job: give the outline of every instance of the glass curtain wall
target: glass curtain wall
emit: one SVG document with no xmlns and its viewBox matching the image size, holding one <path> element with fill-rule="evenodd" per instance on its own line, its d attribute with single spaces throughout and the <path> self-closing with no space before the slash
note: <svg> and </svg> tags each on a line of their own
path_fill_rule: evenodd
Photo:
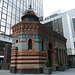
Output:
<svg viewBox="0 0 75 75">
<path fill-rule="evenodd" d="M 27 10 L 29 7 L 29 0 L 1 0 L 0 4 L 1 2 L 0 7 L 0 33 L 3 33 L 8 35 L 12 34 L 12 30 L 11 27 L 15 24 L 21 21 L 21 17 L 22 17 L 26 9 Z M 31 0 L 32 9 L 36 12 L 37 16 L 39 17 L 43 16 L 43 0 Z M 41 5 L 41 6 L 40 7 L 40 5 Z"/>
</svg>

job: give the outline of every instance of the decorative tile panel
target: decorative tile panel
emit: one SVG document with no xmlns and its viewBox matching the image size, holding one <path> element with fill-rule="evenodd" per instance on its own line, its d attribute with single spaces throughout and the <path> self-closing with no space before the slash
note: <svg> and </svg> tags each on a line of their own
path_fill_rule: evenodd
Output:
<svg viewBox="0 0 75 75">
<path fill-rule="evenodd" d="M 40 49 L 41 51 L 41 44 L 39 43 L 34 43 L 33 46 L 34 49 Z"/>
<path fill-rule="evenodd" d="M 13 44 L 16 38 L 19 38 L 20 41 L 28 41 L 26 39 L 29 37 L 33 37 L 34 38 L 34 42 L 35 41 L 41 42 L 42 37 L 43 38 L 46 44 L 47 42 L 46 37 L 40 36 L 41 35 L 28 34 L 21 34 L 23 35 L 19 35 L 15 37 L 13 37 L 12 41 L 13 39 Z M 11 46 L 15 46 L 19 48 L 20 49 L 27 49 L 27 43 L 20 43 L 17 45 L 13 45 Z M 40 49 L 41 51 L 41 43 L 34 43 L 33 46 L 34 49 Z M 47 50 L 47 46 L 45 45 L 44 49 Z"/>
<path fill-rule="evenodd" d="M 18 49 L 27 49 L 27 43 L 18 43 L 20 44 L 15 45 L 17 44 L 13 45 L 12 44 L 12 48 L 14 46 L 18 47 Z"/>
</svg>

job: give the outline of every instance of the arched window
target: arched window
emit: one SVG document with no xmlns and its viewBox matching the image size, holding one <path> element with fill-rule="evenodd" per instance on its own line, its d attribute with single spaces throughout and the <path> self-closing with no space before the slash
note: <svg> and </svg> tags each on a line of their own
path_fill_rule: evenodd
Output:
<svg viewBox="0 0 75 75">
<path fill-rule="evenodd" d="M 49 49 L 52 49 L 52 43 L 49 43 Z"/>
<path fill-rule="evenodd" d="M 29 39 L 28 44 L 28 49 L 32 49 L 32 41 L 33 40 Z"/>
<path fill-rule="evenodd" d="M 43 50 L 43 40 L 41 44 L 42 48 L 42 52 Z"/>
</svg>

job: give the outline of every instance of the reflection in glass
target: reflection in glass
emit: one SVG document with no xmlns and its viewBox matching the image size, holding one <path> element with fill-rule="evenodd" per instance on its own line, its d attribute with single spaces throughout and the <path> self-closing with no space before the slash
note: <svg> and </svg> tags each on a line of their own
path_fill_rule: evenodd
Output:
<svg viewBox="0 0 75 75">
<path fill-rule="evenodd" d="M 10 33 L 10 29 L 8 28 L 6 28 L 6 34 L 9 35 Z"/>
<path fill-rule="evenodd" d="M 12 18 L 12 24 L 11 22 L 12 26 L 15 24 L 15 20 L 16 19 Z"/>
<path fill-rule="evenodd" d="M 3 0 L 7 3 L 8 3 L 8 0 Z"/>
<path fill-rule="evenodd" d="M 2 18 L 5 19 L 6 19 L 6 15 L 4 14 L 2 14 Z"/>
<path fill-rule="evenodd" d="M 7 12 L 7 8 L 3 7 L 3 10 L 6 10 Z"/>
<path fill-rule="evenodd" d="M 16 0 L 13 0 L 13 4 L 17 5 L 16 4 Z"/>
<path fill-rule="evenodd" d="M 15 15 L 16 10 L 17 9 L 13 8 L 12 13 L 13 14 Z"/>
<path fill-rule="evenodd" d="M 19 17 L 19 11 L 17 9 L 17 13 L 16 16 Z"/>
<path fill-rule="evenodd" d="M 10 34 L 12 34 L 12 28 L 11 30 L 10 28 L 11 32 Z"/>
<path fill-rule="evenodd" d="M 17 1 L 17 7 L 19 7 L 20 2 Z"/>
<path fill-rule="evenodd" d="M 11 2 L 12 2 L 12 0 L 8 0 Z"/>
<path fill-rule="evenodd" d="M 6 20 L 5 19 L 1 19 L 1 21 L 6 22 Z"/>
<path fill-rule="evenodd" d="M 8 12 L 8 16 L 11 16 L 11 14 L 12 13 Z"/>
<path fill-rule="evenodd" d="M 9 28 L 10 28 L 10 24 L 6 24 L 6 27 Z"/>
<path fill-rule="evenodd" d="M 20 21 L 16 20 L 16 24 Z"/>
<path fill-rule="evenodd" d="M 3 10 L 3 13 L 7 14 L 7 11 L 5 10 Z"/>
<path fill-rule="evenodd" d="M 7 16 L 7 23 L 9 23 L 10 25 L 11 17 Z"/>
<path fill-rule="evenodd" d="M 4 2 L 4 7 L 8 8 L 7 7 L 7 3 Z"/>
<path fill-rule="evenodd" d="M 9 5 L 12 6 L 12 4 L 13 3 L 9 2 Z"/>
<path fill-rule="evenodd" d="M 5 22 L 1 22 L 1 25 L 4 26 L 5 26 Z"/>
<path fill-rule="evenodd" d="M 5 32 L 5 27 L 1 26 L 1 31 L 4 32 Z"/>
<path fill-rule="evenodd" d="M 11 12 L 11 6 L 8 7 L 8 12 Z"/>
<path fill-rule="evenodd" d="M 12 14 L 12 18 L 14 18 L 15 20 L 15 15 Z"/>
</svg>

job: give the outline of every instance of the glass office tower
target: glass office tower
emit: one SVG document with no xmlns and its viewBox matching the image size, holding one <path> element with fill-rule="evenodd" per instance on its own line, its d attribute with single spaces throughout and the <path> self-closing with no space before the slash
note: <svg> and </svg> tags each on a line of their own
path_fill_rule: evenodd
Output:
<svg viewBox="0 0 75 75">
<path fill-rule="evenodd" d="M 21 21 L 21 18 L 24 13 L 29 7 L 29 6 L 31 2 L 32 8 L 35 12 L 36 12 L 37 16 L 42 18 L 43 14 L 43 0 L 0 0 L 0 33 L 7 34 L 8 35 L 12 34 L 12 32 L 11 27 L 15 24 Z"/>
</svg>

